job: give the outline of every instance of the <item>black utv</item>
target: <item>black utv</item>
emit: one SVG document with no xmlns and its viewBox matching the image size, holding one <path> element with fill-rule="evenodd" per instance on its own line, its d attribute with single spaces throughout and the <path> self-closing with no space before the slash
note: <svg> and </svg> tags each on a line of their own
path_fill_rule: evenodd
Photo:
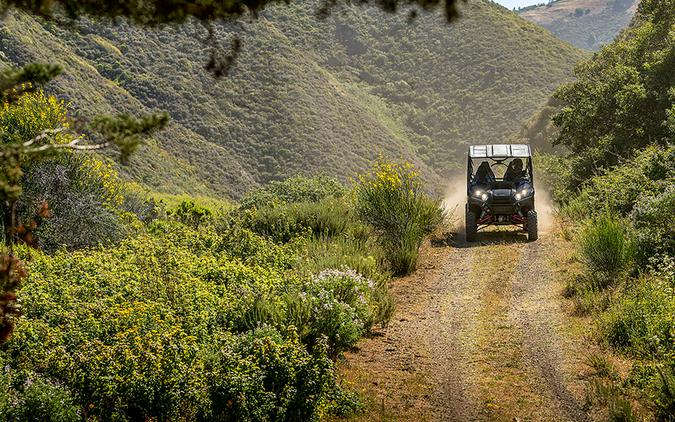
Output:
<svg viewBox="0 0 675 422">
<path fill-rule="evenodd" d="M 527 232 L 528 240 L 533 241 L 538 238 L 537 219 L 534 197 L 535 193 L 533 177 L 531 152 L 529 145 L 474 145 L 469 147 L 467 174 L 467 199 L 465 219 L 466 241 L 475 241 L 478 231 L 490 225 L 514 225 Z"/>
</svg>

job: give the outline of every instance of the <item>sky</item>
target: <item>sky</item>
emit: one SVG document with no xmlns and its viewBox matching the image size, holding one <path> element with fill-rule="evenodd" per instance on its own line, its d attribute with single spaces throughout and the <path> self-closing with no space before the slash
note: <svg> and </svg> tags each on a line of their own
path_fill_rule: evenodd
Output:
<svg viewBox="0 0 675 422">
<path fill-rule="evenodd" d="M 546 3 L 546 0 L 496 0 L 496 2 L 510 9 L 514 7 L 524 7 L 529 5 L 542 3 Z"/>
</svg>

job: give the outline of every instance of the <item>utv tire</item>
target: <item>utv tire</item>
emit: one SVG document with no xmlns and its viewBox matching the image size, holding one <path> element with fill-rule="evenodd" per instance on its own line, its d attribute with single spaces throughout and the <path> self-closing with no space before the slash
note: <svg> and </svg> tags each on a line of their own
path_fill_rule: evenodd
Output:
<svg viewBox="0 0 675 422">
<path fill-rule="evenodd" d="M 527 231 L 528 241 L 536 241 L 538 238 L 538 226 L 537 215 L 536 211 L 530 210 L 527 215 Z"/>
<path fill-rule="evenodd" d="M 477 233 L 477 217 L 475 213 L 471 210 L 467 204 L 465 212 L 465 236 L 467 242 L 472 242 L 476 241 Z"/>
</svg>

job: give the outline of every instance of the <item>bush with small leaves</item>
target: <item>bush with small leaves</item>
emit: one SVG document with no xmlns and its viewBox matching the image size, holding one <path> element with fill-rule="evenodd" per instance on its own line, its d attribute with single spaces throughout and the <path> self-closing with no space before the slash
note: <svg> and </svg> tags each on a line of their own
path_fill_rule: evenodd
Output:
<svg viewBox="0 0 675 422">
<path fill-rule="evenodd" d="M 42 220 L 34 233 L 36 237 L 37 245 L 45 251 L 52 252 L 62 247 L 70 250 L 96 246 L 100 244 L 108 245 L 120 241 L 128 232 L 121 206 L 125 199 L 116 172 L 108 165 L 99 160 L 89 159 L 75 154 L 65 154 L 60 156 L 35 162 L 27 166 L 24 178 L 24 193 L 17 205 L 18 214 L 20 221 L 28 221 L 33 218 L 42 203 L 49 204 L 50 217 Z"/>
<path fill-rule="evenodd" d="M 213 214 L 211 210 L 207 208 L 194 203 L 193 201 L 187 200 L 182 202 L 174 209 L 168 210 L 167 215 L 172 218 L 186 225 L 196 229 L 202 224 L 206 223 L 211 219 Z"/>
<path fill-rule="evenodd" d="M 334 270 L 328 269 L 323 271 L 311 279 L 302 293 L 309 301 L 311 311 L 309 325 L 311 326 L 310 343 L 314 343 L 321 336 L 327 336 L 331 354 L 335 355 L 355 345 L 357 341 L 367 333 L 375 323 L 386 323 L 385 319 L 389 316 L 387 308 L 390 304 L 383 295 L 378 295 L 376 291 L 386 289 L 384 286 L 377 286 L 375 282 L 364 277 L 350 269 L 340 270 Z"/>
</svg>

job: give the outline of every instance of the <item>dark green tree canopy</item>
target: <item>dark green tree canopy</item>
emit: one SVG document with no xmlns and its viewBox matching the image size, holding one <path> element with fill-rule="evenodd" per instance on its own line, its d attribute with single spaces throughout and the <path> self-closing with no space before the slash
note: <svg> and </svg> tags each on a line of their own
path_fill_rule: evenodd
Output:
<svg viewBox="0 0 675 422">
<path fill-rule="evenodd" d="M 675 140 L 675 39 L 672 34 L 675 23 L 675 0 L 642 0 L 632 26 L 614 43 L 605 47 L 590 60 L 580 64 L 575 71 L 577 82 L 562 86 L 555 95 L 563 104 L 563 108 L 552 120 L 561 130 L 554 143 L 566 146 L 574 153 L 573 166 L 574 182 L 577 186 L 590 176 L 604 168 L 612 167 L 632 155 L 635 151 L 648 145 L 667 145 Z"/>
</svg>

